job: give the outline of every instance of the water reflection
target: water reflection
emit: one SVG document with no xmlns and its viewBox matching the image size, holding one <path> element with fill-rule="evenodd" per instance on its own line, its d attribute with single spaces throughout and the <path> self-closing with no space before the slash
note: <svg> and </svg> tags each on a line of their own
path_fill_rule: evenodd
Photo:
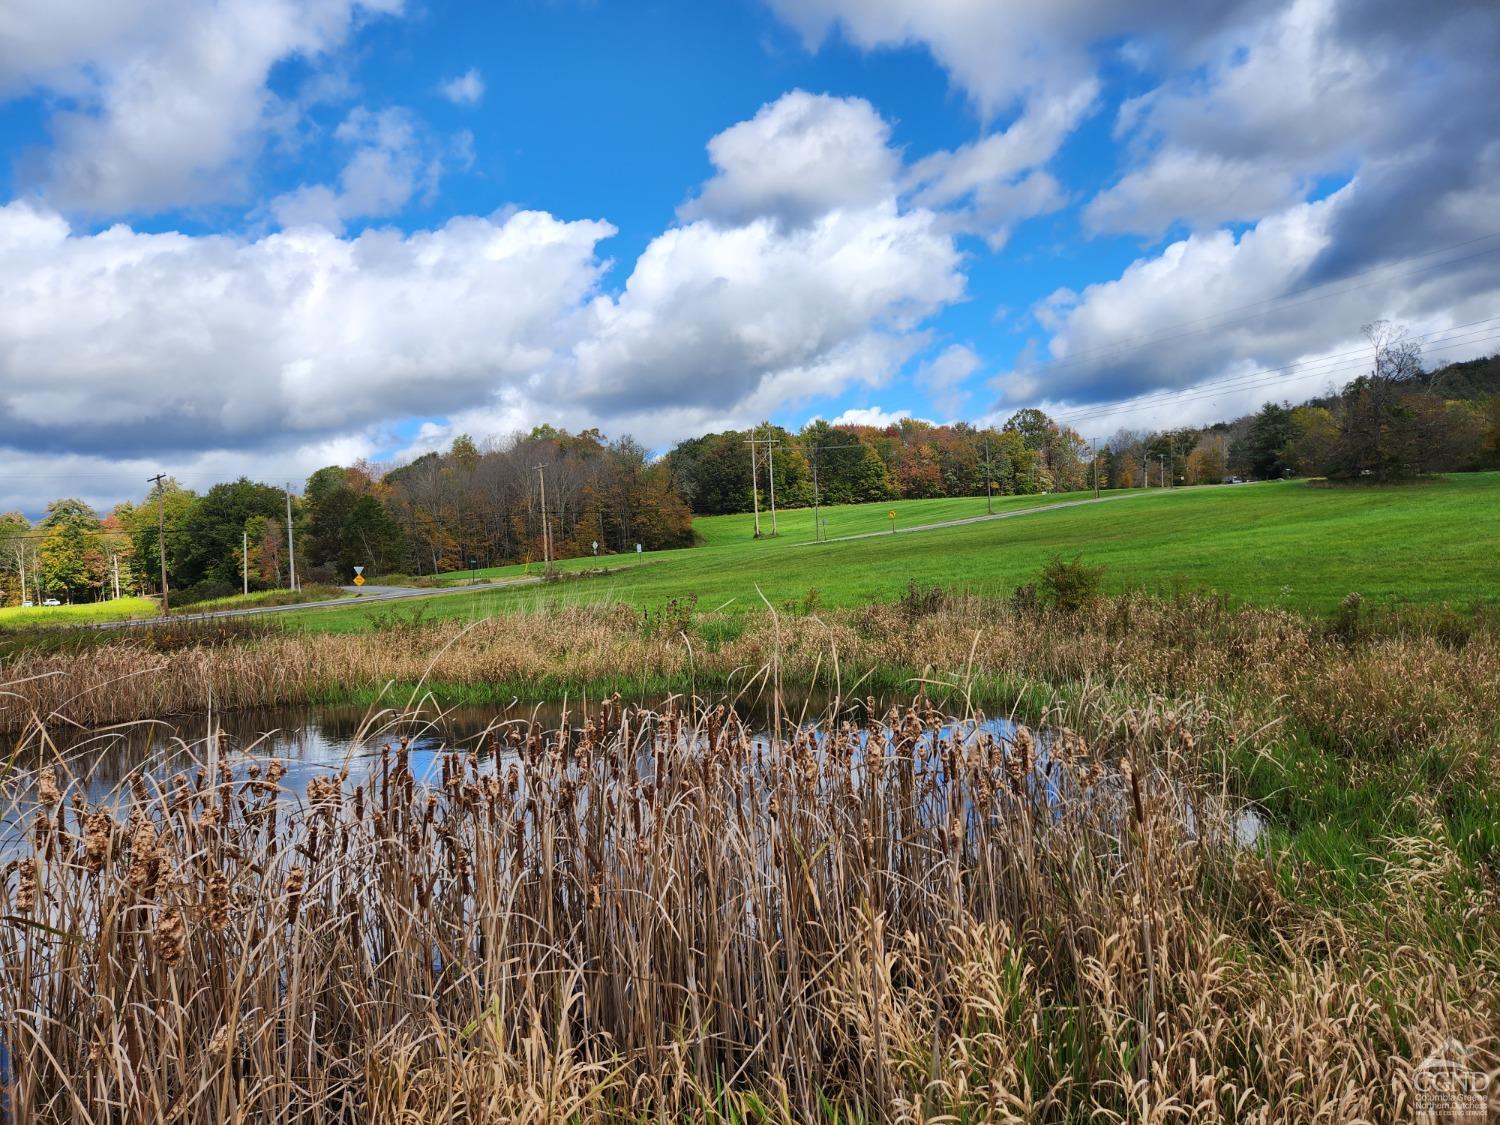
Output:
<svg viewBox="0 0 1500 1125">
<path fill-rule="evenodd" d="M 279 783 L 286 800 L 301 800 L 313 778 L 344 773 L 352 787 L 380 769 L 382 753 L 404 742 L 408 765 L 417 783 L 437 783 L 446 757 L 456 753 L 474 755 L 480 773 L 491 773 L 511 755 L 505 739 L 510 730 L 576 728 L 585 716 L 561 703 L 517 703 L 468 706 L 411 714 L 352 706 L 283 707 L 133 723 L 105 729 L 50 732 L 45 741 L 34 734 L 20 736 L 12 749 L 16 766 L 27 771 L 54 764 L 70 799 L 77 792 L 91 805 L 112 805 L 121 800 L 129 781 L 138 776 L 160 785 L 176 774 L 226 768 L 237 781 L 259 773 L 274 758 L 286 769 Z M 893 733 L 870 717 L 871 700 L 835 708 L 829 699 L 808 698 L 774 709 L 763 699 L 740 699 L 733 708 L 752 731 L 762 754 L 769 749 L 771 727 L 807 729 L 821 748 L 833 727 L 848 723 L 864 729 L 856 736 L 862 755 L 872 739 L 883 746 Z M 914 750 L 919 757 L 940 759 L 939 744 L 955 742 L 964 746 L 978 738 L 1012 741 L 1018 727 L 1005 718 L 954 721 L 923 734 Z M 1026 788 L 1054 809 L 1080 795 L 1062 788 L 1051 766 L 1049 733 L 1041 731 Z M 22 849 L 36 794 L 17 792 L 0 812 L 0 855 Z M 1253 808 L 1236 809 L 1227 819 L 1200 798 L 1201 818 L 1187 805 L 1190 830 L 1196 820 L 1228 826 L 1242 847 L 1255 843 L 1265 826 Z M 1122 796 L 1119 776 L 1110 771 L 1095 788 L 1096 796 L 1117 804 Z M 650 711 L 685 707 L 685 700 L 661 700 Z"/>
</svg>

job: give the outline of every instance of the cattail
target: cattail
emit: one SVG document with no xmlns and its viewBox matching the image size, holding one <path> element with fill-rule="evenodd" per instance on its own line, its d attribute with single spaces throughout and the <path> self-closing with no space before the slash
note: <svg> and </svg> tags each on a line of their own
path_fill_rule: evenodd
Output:
<svg viewBox="0 0 1500 1125">
<path fill-rule="evenodd" d="M 300 911 L 302 894 L 304 886 L 305 874 L 303 867 L 298 864 L 289 870 L 284 890 L 286 898 L 286 921 L 288 925 L 295 925 Z"/>
<path fill-rule="evenodd" d="M 231 1046 L 232 1038 L 227 1024 L 221 1024 L 210 1039 L 207 1049 L 207 1054 L 210 1059 L 221 1059 Z"/>
<path fill-rule="evenodd" d="M 108 813 L 100 811 L 89 816 L 87 820 L 84 841 L 84 867 L 91 874 L 97 874 L 102 870 L 109 853 L 113 825 L 113 821 Z"/>
<path fill-rule="evenodd" d="M 183 916 L 180 910 L 174 906 L 164 910 L 159 917 L 155 933 L 156 951 L 163 963 L 169 966 L 174 965 L 180 961 L 185 949 L 185 926 Z"/>
<path fill-rule="evenodd" d="M 146 899 L 154 896 L 161 865 L 161 851 L 154 824 L 147 818 L 142 817 L 131 842 L 131 865 L 127 874 L 127 883 Z"/>
<path fill-rule="evenodd" d="M 215 871 L 209 880 L 208 889 L 207 916 L 210 927 L 216 931 L 222 931 L 227 927 L 229 919 L 229 890 L 227 878 L 222 871 Z"/>
<path fill-rule="evenodd" d="M 34 858 L 20 860 L 19 867 L 19 879 L 15 905 L 16 912 L 23 914 L 30 913 L 34 908 L 36 899 L 39 861 Z"/>
<path fill-rule="evenodd" d="M 50 808 L 60 801 L 62 795 L 57 782 L 56 772 L 53 767 L 49 766 L 44 768 L 39 772 L 37 782 L 37 800 L 45 808 Z"/>
</svg>

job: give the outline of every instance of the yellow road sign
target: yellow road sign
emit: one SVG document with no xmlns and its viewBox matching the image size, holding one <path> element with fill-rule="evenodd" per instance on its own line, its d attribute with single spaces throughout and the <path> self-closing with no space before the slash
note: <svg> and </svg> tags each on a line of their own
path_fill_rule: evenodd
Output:
<svg viewBox="0 0 1500 1125">
<path fill-rule="evenodd" d="M 365 580 L 362 575 L 356 575 L 352 583 L 357 586 L 362 586 L 365 584 Z"/>
<path fill-rule="evenodd" d="M 897 517 L 897 513 L 893 510 L 888 513 L 888 517 L 894 521 Z"/>
</svg>

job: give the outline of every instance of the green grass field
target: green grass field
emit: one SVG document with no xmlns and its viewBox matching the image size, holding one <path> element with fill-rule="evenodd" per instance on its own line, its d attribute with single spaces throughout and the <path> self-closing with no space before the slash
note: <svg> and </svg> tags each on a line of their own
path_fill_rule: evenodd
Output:
<svg viewBox="0 0 1500 1125">
<path fill-rule="evenodd" d="M 935 530 L 814 544 L 810 511 L 781 514 L 781 537 L 754 540 L 748 514 L 697 520 L 705 545 L 683 550 L 568 561 L 562 571 L 618 566 L 612 573 L 578 578 L 553 586 L 448 596 L 420 603 L 430 617 L 472 617 L 550 602 L 623 601 L 645 608 L 660 607 L 672 598 L 696 597 L 698 610 L 757 611 L 768 600 L 778 608 L 850 605 L 899 597 L 911 582 L 991 596 L 1008 596 L 1055 554 L 1105 566 L 1106 590 L 1204 588 L 1249 603 L 1326 613 L 1353 591 L 1373 604 L 1444 603 L 1463 608 L 1500 599 L 1500 473 L 1458 475 L 1417 485 L 1383 488 L 1315 488 L 1298 481 L 1138 493 L 1093 504 Z M 826 509 L 830 537 L 886 529 L 893 506 L 901 526 L 984 515 L 986 501 L 981 497 Z M 308 611 L 287 620 L 294 627 L 333 631 L 364 630 L 392 612 L 411 612 L 414 602 L 397 610 L 377 605 Z M 1027 509 L 1079 496 L 997 498 L 997 511 Z M 514 567 L 485 572 L 498 576 L 523 572 Z"/>
<path fill-rule="evenodd" d="M 189 615 L 207 612 L 298 604 L 302 602 L 352 597 L 337 586 L 309 585 L 294 591 L 283 589 L 270 589 L 199 602 L 174 608 L 173 614 Z"/>
<path fill-rule="evenodd" d="M 104 621 L 151 617 L 158 615 L 158 603 L 148 598 L 127 597 L 108 601 L 50 607 L 44 606 L 0 608 L 0 628 L 31 628 L 92 624 Z"/>
</svg>

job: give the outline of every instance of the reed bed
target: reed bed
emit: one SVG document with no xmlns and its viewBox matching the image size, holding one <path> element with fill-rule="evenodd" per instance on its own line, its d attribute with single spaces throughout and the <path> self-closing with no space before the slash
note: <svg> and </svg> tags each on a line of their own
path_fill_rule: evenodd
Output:
<svg viewBox="0 0 1500 1125">
<path fill-rule="evenodd" d="M 429 785 L 415 776 L 403 741 L 380 742 L 373 768 L 332 772 L 289 794 L 278 762 L 227 761 L 205 743 L 201 768 L 164 778 L 142 771 L 113 799 L 91 807 L 54 763 L 7 775 L 3 784 L 27 835 L 0 886 L 0 1039 L 9 1047 L 11 1112 L 22 1122 L 457 1121 L 1392 1121 L 1410 1116 L 1413 1065 L 1452 1038 L 1492 1061 L 1499 1026 L 1495 904 L 1437 834 L 1390 839 L 1382 897 L 1362 912 L 1332 913 L 1297 902 L 1268 856 L 1239 846 L 1202 748 L 1212 716 L 1156 705 L 1117 711 L 1101 693 L 1072 708 L 1077 729 L 990 731 L 919 701 L 878 721 L 854 722 L 838 711 L 758 737 L 722 707 L 643 712 L 613 701 L 551 732 L 526 723 L 499 727 L 485 752 L 451 755 Z"/>
<path fill-rule="evenodd" d="M 1246 704 L 1259 721 L 1295 722 L 1313 731 L 1334 751 L 1400 753 L 1424 743 L 1458 737 L 1469 754 L 1492 752 L 1500 723 L 1500 630 L 1483 622 L 1350 635 L 1323 622 L 1272 609 L 1229 607 L 1220 598 L 1123 596 L 1071 613 L 1025 610 L 1000 599 L 937 597 L 812 615 L 646 617 L 623 605 L 583 605 L 541 609 L 469 622 L 391 623 L 376 632 L 332 635 L 290 633 L 263 626 L 237 633 L 123 637 L 73 650 L 23 652 L 0 662 L 0 730 L 19 730 L 34 719 L 90 726 L 222 709 L 374 697 L 393 684 L 384 702 L 400 704 L 415 684 L 436 685 L 439 694 L 535 699 L 623 694 L 633 697 L 736 689 L 773 666 L 783 683 L 847 693 L 853 685 L 905 693 L 949 685 L 951 697 L 1009 704 L 1024 685 L 1108 680 L 1136 692 L 1176 699 L 1203 694 Z"/>
</svg>

